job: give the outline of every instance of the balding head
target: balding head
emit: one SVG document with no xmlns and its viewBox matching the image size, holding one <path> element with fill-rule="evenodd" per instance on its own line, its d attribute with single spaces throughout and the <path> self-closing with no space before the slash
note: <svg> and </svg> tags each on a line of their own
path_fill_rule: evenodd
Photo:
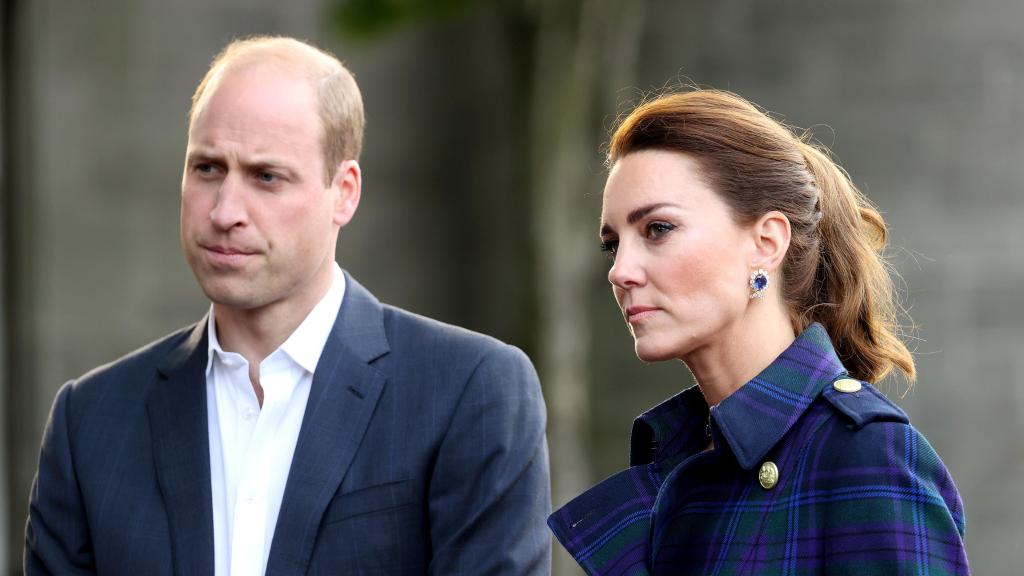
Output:
<svg viewBox="0 0 1024 576">
<path fill-rule="evenodd" d="M 216 57 L 194 93 L 189 117 L 190 127 L 222 79 L 235 72 L 259 66 L 279 67 L 305 80 L 315 89 L 318 99 L 318 113 L 323 128 L 322 145 L 325 169 L 325 185 L 329 185 L 339 164 L 345 160 L 358 160 L 361 150 L 365 120 L 361 95 L 353 76 L 335 56 L 294 38 L 260 36 L 233 41 Z"/>
</svg>

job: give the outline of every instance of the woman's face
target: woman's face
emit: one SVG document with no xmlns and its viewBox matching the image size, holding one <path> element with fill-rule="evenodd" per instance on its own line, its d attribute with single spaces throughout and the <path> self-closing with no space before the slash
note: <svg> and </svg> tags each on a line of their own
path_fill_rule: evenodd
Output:
<svg viewBox="0 0 1024 576">
<path fill-rule="evenodd" d="M 685 359 L 689 354 L 731 333 L 739 324 L 749 304 L 749 279 L 756 249 L 753 231 L 735 223 L 727 206 L 700 176 L 698 164 L 689 155 L 661 150 L 646 150 L 628 154 L 617 161 L 611 170 L 604 190 L 601 236 L 603 246 L 614 260 L 608 274 L 615 298 L 634 337 L 636 354 L 643 361 L 654 361 L 675 358 Z"/>
</svg>

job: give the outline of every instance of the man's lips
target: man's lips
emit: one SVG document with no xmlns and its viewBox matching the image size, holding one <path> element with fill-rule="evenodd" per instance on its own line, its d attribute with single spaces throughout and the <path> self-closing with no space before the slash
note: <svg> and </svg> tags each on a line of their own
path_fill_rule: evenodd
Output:
<svg viewBox="0 0 1024 576">
<path fill-rule="evenodd" d="M 200 244 L 210 262 L 216 265 L 227 266 L 237 266 L 242 264 L 250 258 L 259 253 L 256 251 L 240 247 L 221 245 L 208 245 Z"/>
<path fill-rule="evenodd" d="M 201 247 L 209 251 L 227 255 L 251 255 L 256 253 L 256 251 L 242 248 L 220 245 L 201 245 Z"/>
<path fill-rule="evenodd" d="M 654 315 L 660 309 L 656 307 L 644 306 L 629 306 L 625 311 L 626 321 L 631 324 L 638 322 L 641 322 Z"/>
</svg>

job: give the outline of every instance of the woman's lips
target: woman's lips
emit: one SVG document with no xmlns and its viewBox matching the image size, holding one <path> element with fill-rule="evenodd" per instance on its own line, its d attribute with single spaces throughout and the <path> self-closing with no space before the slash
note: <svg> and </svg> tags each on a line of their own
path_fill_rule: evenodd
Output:
<svg viewBox="0 0 1024 576">
<path fill-rule="evenodd" d="M 654 315 L 654 314 L 660 310 L 659 308 L 646 306 L 631 306 L 626 309 L 626 321 L 631 324 L 642 322 Z"/>
</svg>

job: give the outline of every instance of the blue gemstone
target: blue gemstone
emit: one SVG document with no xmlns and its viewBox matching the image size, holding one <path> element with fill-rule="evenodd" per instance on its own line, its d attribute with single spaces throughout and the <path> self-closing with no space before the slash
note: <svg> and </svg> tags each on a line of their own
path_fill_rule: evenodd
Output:
<svg viewBox="0 0 1024 576">
<path fill-rule="evenodd" d="M 753 283 L 754 290 L 760 291 L 764 290 L 767 286 L 768 282 L 768 277 L 763 274 L 759 274 L 755 276 Z"/>
</svg>

